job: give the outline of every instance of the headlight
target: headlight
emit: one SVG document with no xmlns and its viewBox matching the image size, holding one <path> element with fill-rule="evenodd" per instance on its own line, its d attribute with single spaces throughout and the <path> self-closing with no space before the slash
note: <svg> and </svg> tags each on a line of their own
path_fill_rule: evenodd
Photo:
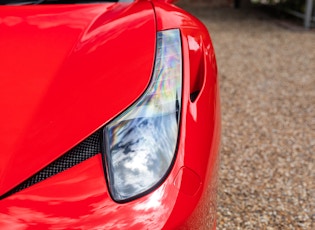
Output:
<svg viewBox="0 0 315 230">
<path fill-rule="evenodd" d="M 181 104 L 182 77 L 181 44 L 180 33 L 178 29 L 157 32 L 157 43 L 156 56 L 153 75 L 150 83 L 146 91 L 132 106 L 119 116 L 106 125 L 104 130 L 105 150 L 105 156 L 109 189 L 114 200 L 119 201 L 126 201 L 142 194 L 153 188 L 161 182 L 168 172 L 172 163 L 175 154 L 179 129 L 180 108 Z"/>
</svg>

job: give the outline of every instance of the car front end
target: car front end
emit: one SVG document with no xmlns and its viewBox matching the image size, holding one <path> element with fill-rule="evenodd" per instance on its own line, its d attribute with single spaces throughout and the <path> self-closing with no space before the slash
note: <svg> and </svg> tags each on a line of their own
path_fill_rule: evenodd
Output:
<svg viewBox="0 0 315 230">
<path fill-rule="evenodd" d="M 35 5 L 25 4 L 0 6 L 0 63 L 0 105 L 3 111 L 0 116 L 3 125 L 0 131 L 2 151 L 0 165 L 0 229 L 208 229 L 216 229 L 216 202 L 220 138 L 220 102 L 216 63 L 213 46 L 207 30 L 199 20 L 175 6 L 166 2 L 141 0 L 134 2 L 62 4 L 47 4 Z"/>
</svg>

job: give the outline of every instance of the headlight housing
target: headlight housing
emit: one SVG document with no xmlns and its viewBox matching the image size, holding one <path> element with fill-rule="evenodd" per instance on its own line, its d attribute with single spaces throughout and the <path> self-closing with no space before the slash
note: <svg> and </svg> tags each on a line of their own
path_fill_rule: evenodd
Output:
<svg viewBox="0 0 315 230">
<path fill-rule="evenodd" d="M 156 55 L 153 75 L 150 83 L 144 94 L 129 108 L 119 116 L 106 125 L 104 129 L 105 151 L 105 159 L 109 189 L 113 199 L 119 202 L 126 201 L 142 195 L 159 184 L 167 174 L 173 161 L 176 149 L 179 129 L 182 83 L 182 61 L 180 32 L 178 29 L 162 31 L 157 33 L 157 40 Z"/>
</svg>

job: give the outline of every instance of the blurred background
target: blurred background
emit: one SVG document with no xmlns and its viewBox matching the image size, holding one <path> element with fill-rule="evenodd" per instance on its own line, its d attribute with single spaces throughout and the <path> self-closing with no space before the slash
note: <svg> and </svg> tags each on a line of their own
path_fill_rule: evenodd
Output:
<svg viewBox="0 0 315 230">
<path fill-rule="evenodd" d="M 221 164 L 217 215 L 218 214 L 217 229 L 315 229 L 315 53 L 314 0 L 312 4 L 311 21 L 305 26 L 305 16 L 308 0 L 240 0 L 181 0 L 178 5 L 196 16 L 204 22 L 210 33 L 216 53 L 219 72 L 221 95 L 222 123 Z"/>
</svg>

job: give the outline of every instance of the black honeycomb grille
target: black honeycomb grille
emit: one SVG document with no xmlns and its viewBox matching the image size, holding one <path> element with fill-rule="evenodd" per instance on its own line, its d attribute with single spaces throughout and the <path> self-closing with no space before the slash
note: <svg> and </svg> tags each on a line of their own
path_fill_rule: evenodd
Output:
<svg viewBox="0 0 315 230">
<path fill-rule="evenodd" d="M 92 157 L 101 152 L 101 140 L 100 142 L 101 134 L 101 130 L 99 130 L 70 150 L 62 156 L 41 170 L 37 173 L 20 184 L 2 196 L 0 198 L 3 198 L 29 187 L 35 184 L 48 178 L 74 166 Z"/>
</svg>

